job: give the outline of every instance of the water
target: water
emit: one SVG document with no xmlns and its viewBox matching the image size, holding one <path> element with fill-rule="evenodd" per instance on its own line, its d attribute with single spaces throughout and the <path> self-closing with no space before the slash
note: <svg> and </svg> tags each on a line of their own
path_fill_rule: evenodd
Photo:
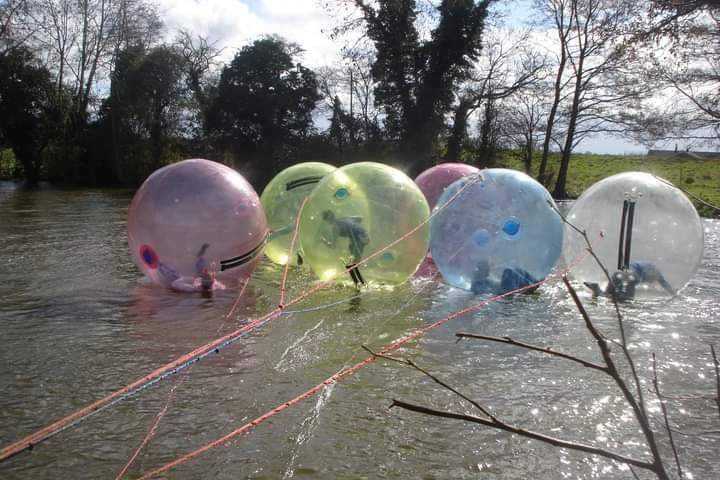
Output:
<svg viewBox="0 0 720 480">
<path fill-rule="evenodd" d="M 173 293 L 143 284 L 127 253 L 124 223 L 132 192 L 95 190 L 22 192 L 0 183 L 0 387 L 0 444 L 6 444 L 126 384 L 182 354 L 271 310 L 278 301 L 280 270 L 263 263 L 232 319 L 222 319 L 234 301 L 231 291 L 210 299 Z M 292 309 L 311 310 L 286 314 L 179 376 L 173 376 L 0 465 L 2 479 L 115 478 L 165 403 L 172 388 L 177 390 L 154 438 L 130 470 L 130 479 L 224 434 L 311 387 L 344 367 L 367 357 L 360 345 L 380 348 L 408 332 L 477 301 L 477 297 L 434 282 L 419 282 L 388 290 L 367 291 L 357 299 L 353 290 L 331 287 Z M 171 471 L 167 478 L 326 478 L 330 479 L 387 478 L 632 478 L 629 472 L 614 462 L 555 448 L 476 425 L 428 417 L 388 407 L 393 398 L 459 412 L 476 413 L 427 378 L 402 365 L 380 361 L 281 414 L 250 432 Z M 641 457 L 645 453 L 638 428 L 617 389 L 600 373 L 560 360 L 502 345 L 471 341 L 455 342 L 454 332 L 462 330 L 491 335 L 502 335 L 563 350 L 599 362 L 599 355 L 563 288 L 554 280 L 537 294 L 499 302 L 450 323 L 403 347 L 397 355 L 409 358 L 487 406 L 502 419 L 539 431 Z M 643 378 L 656 428 L 661 428 L 659 407 L 649 390 L 650 353 L 656 352 L 662 389 L 671 399 L 669 405 L 683 466 L 696 478 L 717 478 L 720 467 L 720 416 L 714 401 L 715 383 L 708 343 L 720 348 L 720 221 L 705 220 L 706 246 L 703 267 L 678 299 L 626 305 L 628 339 Z M 609 303 L 602 300 L 586 304 L 593 318 L 610 336 L 618 337 Z M 306 290 L 312 279 L 290 272 L 289 298 Z"/>
</svg>

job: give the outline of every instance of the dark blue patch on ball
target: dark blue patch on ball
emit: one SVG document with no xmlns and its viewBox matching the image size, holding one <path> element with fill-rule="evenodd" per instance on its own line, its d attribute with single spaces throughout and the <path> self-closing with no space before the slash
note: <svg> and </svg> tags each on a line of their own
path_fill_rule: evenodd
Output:
<svg viewBox="0 0 720 480">
<path fill-rule="evenodd" d="M 507 235 L 514 236 L 519 232 L 520 224 L 518 220 L 511 218 L 506 220 L 503 226 L 503 230 Z"/>
<path fill-rule="evenodd" d="M 158 257 L 152 248 L 148 245 L 142 245 L 140 249 L 140 253 L 141 257 L 145 263 L 148 267 L 153 269 L 158 267 Z"/>
</svg>

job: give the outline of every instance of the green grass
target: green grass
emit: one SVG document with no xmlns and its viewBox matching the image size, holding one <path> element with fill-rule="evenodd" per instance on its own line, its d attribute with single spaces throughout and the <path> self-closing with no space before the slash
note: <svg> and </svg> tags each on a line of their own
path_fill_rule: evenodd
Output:
<svg viewBox="0 0 720 480">
<path fill-rule="evenodd" d="M 685 158 L 658 158 L 641 155 L 632 155 L 572 154 L 568 173 L 567 190 L 571 197 L 576 198 L 586 189 L 594 183 L 613 174 L 629 171 L 641 171 L 654 174 L 671 182 L 680 188 L 701 199 L 716 206 L 720 206 L 720 160 L 708 160 Z M 524 170 L 524 166 L 515 152 L 506 152 L 498 162 L 498 166 Z M 720 212 L 691 199 L 700 213 L 704 217 L 720 218 Z M 551 191 L 559 166 L 559 154 L 552 154 L 548 161 L 548 172 L 552 172 Z M 533 162 L 532 173 L 536 178 L 539 166 L 539 154 Z"/>
<path fill-rule="evenodd" d="M 17 175 L 18 171 L 16 163 L 15 156 L 13 150 L 9 148 L 0 149 L 0 180 L 8 180 L 15 179 Z"/>
</svg>

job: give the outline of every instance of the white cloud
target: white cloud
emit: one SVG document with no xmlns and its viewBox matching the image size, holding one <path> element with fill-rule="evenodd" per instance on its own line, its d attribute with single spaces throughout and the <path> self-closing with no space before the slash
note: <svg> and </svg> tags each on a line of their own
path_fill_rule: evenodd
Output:
<svg viewBox="0 0 720 480">
<path fill-rule="evenodd" d="M 339 55 L 339 46 L 331 41 L 326 33 L 333 27 L 333 20 L 322 8 L 318 0 L 295 0 L 291 1 L 269 0 L 160 0 L 160 11 L 167 28 L 167 34 L 171 39 L 181 29 L 205 36 L 219 47 L 224 49 L 222 59 L 226 61 L 232 58 L 237 50 L 260 36 L 275 34 L 300 45 L 305 51 L 301 60 L 312 68 L 336 62 Z"/>
</svg>

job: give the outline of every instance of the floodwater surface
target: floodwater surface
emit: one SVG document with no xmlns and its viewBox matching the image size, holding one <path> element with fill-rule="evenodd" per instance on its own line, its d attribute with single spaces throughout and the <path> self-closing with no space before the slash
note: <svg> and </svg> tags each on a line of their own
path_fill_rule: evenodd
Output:
<svg viewBox="0 0 720 480">
<path fill-rule="evenodd" d="M 0 182 L 0 448 L 125 385 L 185 353 L 272 310 L 278 304 L 281 270 L 263 261 L 232 316 L 225 318 L 236 298 L 230 290 L 209 298 L 172 292 L 143 283 L 127 251 L 125 223 L 132 192 L 100 190 L 24 192 Z M 367 357 L 362 344 L 377 350 L 408 333 L 483 299 L 433 280 L 411 282 L 399 287 L 358 292 L 346 287 L 328 287 L 218 353 L 103 411 L 0 465 L 2 479 L 114 479 L 148 430 L 156 415 L 168 405 L 155 434 L 126 475 L 131 479 L 227 433 L 318 384 L 336 372 Z M 388 408 L 393 399 L 461 413 L 480 413 L 418 371 L 383 359 L 281 413 L 255 429 L 166 473 L 166 478 L 271 479 L 288 478 L 329 479 L 420 478 L 424 479 L 633 478 L 626 466 L 599 457 L 553 447 L 485 427 Z M 537 431 L 647 460 L 648 455 L 632 412 L 609 377 L 573 363 L 504 345 L 468 340 L 456 343 L 457 330 L 502 336 L 559 349 L 598 363 L 602 358 L 560 281 L 555 277 L 536 293 L 495 302 L 452 321 L 407 344 L 394 354 L 411 360 L 490 409 L 498 418 Z M 641 375 L 653 425 L 658 431 L 669 468 L 673 469 L 658 401 L 652 393 L 651 353 L 657 354 L 659 375 L 686 478 L 717 478 L 720 473 L 720 415 L 716 402 L 715 377 L 709 343 L 720 349 L 720 221 L 705 220 L 705 259 L 694 279 L 676 298 L 624 304 L 627 339 Z M 589 314 L 609 337 L 618 338 L 617 323 L 607 300 L 586 301 Z M 306 291 L 315 281 L 306 273 L 291 269 L 288 290 L 289 299 Z"/>
</svg>

